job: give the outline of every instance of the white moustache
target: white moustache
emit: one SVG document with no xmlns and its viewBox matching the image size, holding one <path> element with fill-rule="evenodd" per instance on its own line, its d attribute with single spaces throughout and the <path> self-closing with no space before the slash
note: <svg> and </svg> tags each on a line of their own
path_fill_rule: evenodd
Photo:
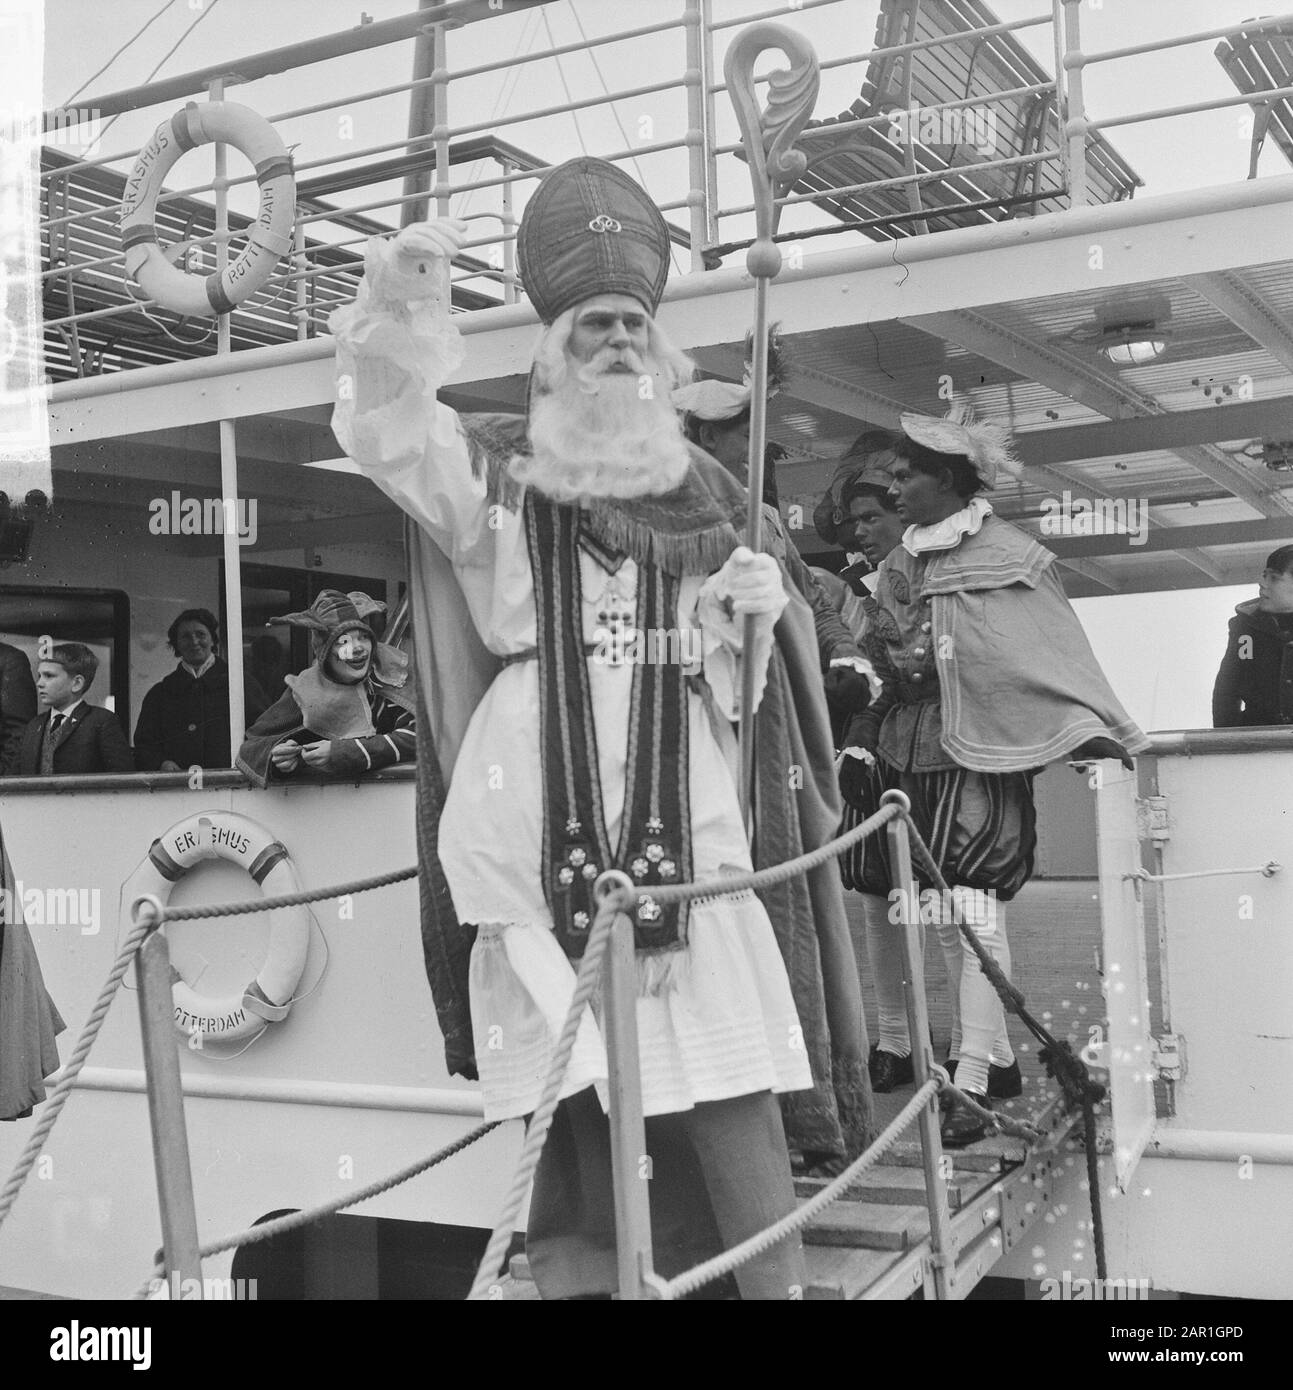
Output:
<svg viewBox="0 0 1293 1390">
<path fill-rule="evenodd" d="M 579 384 L 579 389 L 588 394 L 594 394 L 602 388 L 604 377 L 629 374 L 639 376 L 646 374 L 646 366 L 641 357 L 632 349 L 604 349 L 589 362 L 577 370 L 574 375 Z M 619 365 L 628 368 L 627 373 L 616 373 L 611 370 Z"/>
</svg>

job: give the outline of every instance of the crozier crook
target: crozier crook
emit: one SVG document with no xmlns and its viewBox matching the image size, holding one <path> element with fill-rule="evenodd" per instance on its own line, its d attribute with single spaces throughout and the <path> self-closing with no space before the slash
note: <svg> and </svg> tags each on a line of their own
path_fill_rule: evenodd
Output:
<svg viewBox="0 0 1293 1390">
<path fill-rule="evenodd" d="M 813 48 L 803 36 L 778 23 L 758 23 L 740 32 L 729 47 L 724 64 L 725 81 L 734 106 L 751 175 L 757 236 L 747 253 L 747 269 L 756 281 L 747 483 L 748 495 L 746 542 L 757 554 L 761 544 L 761 505 L 763 490 L 768 360 L 768 283 L 781 269 L 782 254 L 773 239 L 781 211 L 775 199 L 784 196 L 805 171 L 808 159 L 793 144 L 812 113 L 819 87 L 819 65 Z M 755 644 L 755 619 L 747 614 L 744 625 L 742 694 L 740 706 L 741 806 L 747 829 L 750 823 L 754 751 L 754 663 L 748 659 Z M 755 92 L 754 64 L 767 49 L 779 49 L 792 61 L 789 69 L 777 69 L 768 76 L 769 91 L 767 109 L 761 112 Z"/>
</svg>

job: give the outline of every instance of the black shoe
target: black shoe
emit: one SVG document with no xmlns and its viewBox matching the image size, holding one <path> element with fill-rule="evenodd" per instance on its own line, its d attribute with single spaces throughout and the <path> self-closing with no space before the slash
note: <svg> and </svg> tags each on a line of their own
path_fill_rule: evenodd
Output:
<svg viewBox="0 0 1293 1390">
<path fill-rule="evenodd" d="M 985 1138 L 988 1122 L 958 1103 L 942 1115 L 940 1137 L 944 1147 L 950 1149 L 962 1148 Z M 985 1108 L 992 1108 L 987 1097 L 973 1092 L 965 1092 L 969 1097 Z"/>
<path fill-rule="evenodd" d="M 901 1086 L 913 1084 L 914 1079 L 913 1063 L 910 1056 L 903 1058 L 888 1052 L 879 1050 L 878 1045 L 872 1049 L 868 1066 L 872 1089 L 876 1093 L 888 1093 Z"/>
<path fill-rule="evenodd" d="M 988 1086 L 988 1096 L 993 1099 L 1007 1100 L 1019 1097 L 1022 1093 L 1022 1080 L 1017 1061 L 1005 1067 L 990 1063 Z M 944 1065 L 951 1079 L 955 1080 L 957 1060 L 949 1060 Z"/>
</svg>

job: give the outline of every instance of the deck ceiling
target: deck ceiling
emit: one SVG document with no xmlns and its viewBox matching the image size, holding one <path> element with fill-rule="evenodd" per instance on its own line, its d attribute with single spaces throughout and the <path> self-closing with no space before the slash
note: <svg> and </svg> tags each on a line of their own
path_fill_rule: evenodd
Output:
<svg viewBox="0 0 1293 1390">
<path fill-rule="evenodd" d="M 797 334 L 788 339 L 794 367 L 789 389 L 774 399 L 769 435 L 792 451 L 777 473 L 783 504 L 800 504 L 808 516 L 849 444 L 865 426 L 856 414 L 820 404 L 831 395 L 870 402 L 869 420 L 891 428 L 897 410 L 944 414 L 946 385 L 971 398 L 979 415 L 1015 430 L 1024 478 L 1000 485 L 992 500 L 1001 514 L 1037 535 L 1047 506 L 1069 491 L 1073 499 L 1118 499 L 1144 506 L 1150 534 L 1188 527 L 1193 543 L 1174 547 L 1165 536 L 1134 544 L 1126 534 L 1042 538 L 1065 559 L 1069 592 L 1081 595 L 1252 582 L 1266 553 L 1293 535 L 1293 472 L 1270 470 L 1261 456 L 1262 441 L 1293 440 L 1293 265 L 1293 260 L 1102 290 L 1037 296 L 930 314 Z M 1119 370 L 1099 352 L 1092 333 L 1101 307 L 1114 298 L 1125 303 L 1158 299 L 1167 311 L 1156 321 L 1167 333 L 1167 349 L 1150 364 Z M 800 546 L 811 557 L 821 550 L 811 533 Z"/>
<path fill-rule="evenodd" d="M 1022 482 L 1004 482 L 992 499 L 1002 514 L 1041 538 L 1060 558 L 1073 597 L 1252 583 L 1268 551 L 1293 539 L 1293 472 L 1268 468 L 1263 446 L 1293 439 L 1293 259 L 1287 259 L 1290 195 L 1282 180 L 1260 180 L 1198 205 L 1172 201 L 1077 211 L 1014 226 L 943 233 L 902 243 L 902 260 L 883 245 L 829 255 L 800 281 L 786 273 L 773 289 L 773 315 L 782 319 L 794 361 L 789 384 L 770 404 L 769 436 L 790 450 L 777 472 L 782 503 L 803 508 L 796 540 L 810 561 L 834 565 L 841 557 L 824 551 L 810 525 L 813 507 L 852 440 L 869 426 L 895 427 L 903 410 L 942 414 L 947 386 L 971 399 L 981 417 L 1010 426 L 1025 467 Z M 233 373 L 159 382 L 147 369 L 118 373 L 105 392 L 90 382 L 64 382 L 52 390 L 51 429 L 57 469 L 64 447 L 159 428 L 143 421 L 203 423 L 225 416 L 271 419 L 277 428 L 266 461 L 316 462 L 341 452 L 327 431 L 333 385 L 327 337 L 308 343 L 240 352 Z M 708 372 L 738 381 L 753 298 L 739 269 L 724 269 L 672 281 L 661 314 L 672 336 Z M 463 315 L 467 358 L 450 391 L 464 408 L 520 408 L 534 339 L 533 317 L 523 304 Z M 1150 364 L 1121 370 L 1099 353 L 1094 337 L 1101 309 L 1155 300 L 1167 350 Z M 1068 491 L 1073 499 L 1144 506 L 1145 533 L 1042 534 L 1042 515 Z M 1110 252 L 1110 273 L 1087 273 L 1087 247 L 1096 234 Z"/>
</svg>

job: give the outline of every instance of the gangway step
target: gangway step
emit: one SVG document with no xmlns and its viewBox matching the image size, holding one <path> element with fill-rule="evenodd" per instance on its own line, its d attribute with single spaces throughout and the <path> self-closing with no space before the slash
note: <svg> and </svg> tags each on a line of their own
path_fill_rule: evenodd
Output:
<svg viewBox="0 0 1293 1390">
<path fill-rule="evenodd" d="M 804 1248 L 809 1282 L 804 1297 L 811 1301 L 844 1301 L 855 1300 L 903 1258 L 902 1252 L 890 1250 L 881 1251 L 822 1245 L 809 1245 Z M 500 1281 L 501 1298 L 505 1301 L 538 1301 L 538 1291 L 531 1279 L 528 1263 L 524 1255 L 516 1255 L 510 1261 L 508 1274 Z M 921 1285 L 918 1274 L 913 1283 L 912 1292 Z"/>
<path fill-rule="evenodd" d="M 904 1259 L 902 1252 L 853 1249 L 835 1246 L 808 1246 L 804 1248 L 809 1281 L 805 1298 L 811 1301 L 850 1301 L 859 1299 L 873 1284 Z M 916 1269 L 909 1293 L 913 1293 L 921 1286 L 920 1271 Z"/>
<path fill-rule="evenodd" d="M 841 1201 L 834 1204 L 808 1225 L 804 1231 L 804 1244 L 851 1247 L 857 1249 L 903 1252 L 925 1237 L 928 1231 L 928 1217 L 923 1205 L 919 1207 L 856 1201 Z"/>
<path fill-rule="evenodd" d="M 925 1201 L 925 1184 L 923 1168 L 885 1165 L 870 1170 L 848 1189 L 842 1200 L 897 1205 L 914 1205 Z M 955 1172 L 946 1182 L 950 1210 L 954 1212 L 960 1209 L 966 1195 L 981 1186 L 981 1174 L 965 1171 Z M 794 1180 L 796 1193 L 803 1198 L 812 1197 L 828 1184 L 826 1179 L 798 1177 Z"/>
<path fill-rule="evenodd" d="M 959 1173 L 995 1174 L 1009 1171 L 1023 1162 L 1027 1155 L 1026 1147 L 1018 1140 L 993 1136 L 969 1148 L 956 1151 L 954 1157 L 955 1170 Z M 919 1141 L 900 1141 L 885 1156 L 886 1166 L 919 1169 L 924 1165 Z"/>
</svg>

